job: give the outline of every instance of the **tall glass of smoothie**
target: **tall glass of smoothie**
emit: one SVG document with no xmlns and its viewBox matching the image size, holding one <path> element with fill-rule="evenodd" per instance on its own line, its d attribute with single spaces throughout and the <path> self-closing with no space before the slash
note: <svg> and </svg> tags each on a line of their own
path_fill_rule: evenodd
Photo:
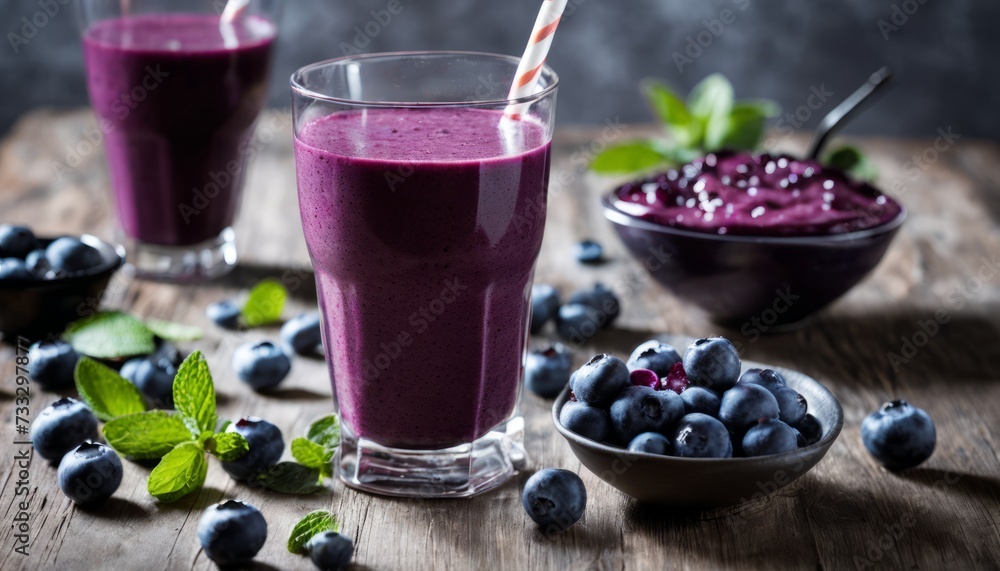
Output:
<svg viewBox="0 0 1000 571">
<path fill-rule="evenodd" d="M 252 138 L 254 125 L 265 101 L 280 0 L 250 0 L 245 6 L 224 16 L 225 0 L 80 0 L 88 88 L 106 153 L 117 218 L 132 262 L 139 276 L 176 281 L 209 279 L 227 273 L 237 263 L 233 226 L 250 158 L 257 146 Z"/>
<path fill-rule="evenodd" d="M 523 364 L 528 336 L 530 286 L 543 235 L 557 80 L 550 68 L 543 68 L 538 94 L 511 102 L 506 95 L 519 61 L 515 58 L 481 53 L 431 52 L 355 56 L 308 65 L 292 75 L 294 147 L 301 220 L 316 276 L 326 356 L 342 427 L 342 442 L 337 460 L 339 475 L 350 487 L 388 495 L 427 497 L 469 496 L 493 488 L 513 476 L 524 462 L 523 423 L 518 411 Z"/>
</svg>

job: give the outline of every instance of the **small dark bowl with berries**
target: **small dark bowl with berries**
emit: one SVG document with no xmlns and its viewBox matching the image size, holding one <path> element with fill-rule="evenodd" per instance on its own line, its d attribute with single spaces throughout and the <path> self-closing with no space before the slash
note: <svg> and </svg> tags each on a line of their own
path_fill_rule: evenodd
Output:
<svg viewBox="0 0 1000 571">
<path fill-rule="evenodd" d="M 717 508 L 761 500 L 795 481 L 817 464 L 838 437 L 843 425 L 843 409 L 834 395 L 817 381 L 793 370 L 740 360 L 732 344 L 724 338 L 689 339 L 676 336 L 662 336 L 638 346 L 627 362 L 609 355 L 597 355 L 572 375 L 570 384 L 558 395 L 552 410 L 554 425 L 583 465 L 607 483 L 639 501 L 695 509 Z M 650 384 L 654 377 L 660 377 L 658 384 Z"/>
<path fill-rule="evenodd" d="M 900 204 L 869 184 L 816 161 L 781 155 L 717 152 L 670 171 L 622 185 L 603 198 L 604 213 L 632 255 L 673 295 L 704 310 L 715 322 L 737 328 L 753 328 L 760 332 L 776 332 L 797 325 L 853 288 L 879 264 L 907 214 Z"/>
<path fill-rule="evenodd" d="M 68 323 L 95 312 L 113 274 L 125 263 L 125 250 L 123 246 L 106 242 L 92 235 L 49 237 L 36 237 L 25 228 L 2 225 L 0 231 L 0 274 L 0 333 L 8 340 L 20 335 L 35 340 L 60 334 Z M 24 255 L 22 244 L 30 244 L 30 251 Z M 19 234 L 12 238 L 11 233 Z"/>
</svg>

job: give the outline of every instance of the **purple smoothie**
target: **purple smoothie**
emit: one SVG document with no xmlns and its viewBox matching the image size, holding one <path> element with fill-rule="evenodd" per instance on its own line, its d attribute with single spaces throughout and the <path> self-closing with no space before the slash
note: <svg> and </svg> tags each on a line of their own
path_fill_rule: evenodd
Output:
<svg viewBox="0 0 1000 571">
<path fill-rule="evenodd" d="M 520 120 L 506 139 L 498 128 L 501 112 L 471 109 L 372 109 L 334 113 L 305 124 L 294 141 L 300 208 L 305 236 L 315 269 L 320 304 L 324 319 L 324 344 L 342 420 L 357 436 L 396 448 L 437 449 L 473 441 L 510 417 L 516 408 L 527 336 L 527 305 L 533 268 L 542 240 L 551 148 L 540 125 Z"/>
<path fill-rule="evenodd" d="M 275 35 L 274 25 L 258 17 L 241 18 L 234 26 L 235 45 L 226 46 L 216 14 L 135 15 L 97 22 L 86 31 L 83 41 L 91 102 L 101 122 L 119 220 L 127 235 L 146 243 L 172 246 L 193 245 L 216 237 L 232 223 L 239 203 L 252 127 L 265 101 L 271 49 Z"/>
</svg>

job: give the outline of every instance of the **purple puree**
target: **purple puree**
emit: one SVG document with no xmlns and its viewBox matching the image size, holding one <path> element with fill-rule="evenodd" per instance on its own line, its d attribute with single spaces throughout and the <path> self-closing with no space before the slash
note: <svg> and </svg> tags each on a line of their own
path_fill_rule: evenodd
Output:
<svg viewBox="0 0 1000 571">
<path fill-rule="evenodd" d="M 655 223 L 693 231 L 717 234 L 765 236 L 814 236 L 840 234 L 875 227 L 891 221 L 901 210 L 899 204 L 867 183 L 852 180 L 840 170 L 824 166 L 813 160 L 764 154 L 753 156 L 747 153 L 719 152 L 646 180 L 623 185 L 615 193 L 614 206 L 624 212 Z"/>
<path fill-rule="evenodd" d="M 357 435 L 391 447 L 437 449 L 472 441 L 507 419 L 515 409 L 526 339 L 528 298 L 533 268 L 542 240 L 550 155 L 541 125 L 520 121 L 506 147 L 498 127 L 501 112 L 470 109 L 373 109 L 332 113 L 305 125 L 294 142 L 300 209 L 305 236 L 314 265 L 324 326 L 325 351 L 343 422 Z"/>
<path fill-rule="evenodd" d="M 219 16 L 186 14 L 133 16 L 97 22 L 87 30 L 83 39 L 91 102 L 101 121 L 118 216 L 127 235 L 148 243 L 166 245 L 190 245 L 213 239 L 232 223 L 239 203 L 251 130 L 265 99 L 271 49 L 275 33 L 273 25 L 257 17 L 243 18 L 234 25 L 237 45 L 227 48 L 219 29 Z"/>
</svg>

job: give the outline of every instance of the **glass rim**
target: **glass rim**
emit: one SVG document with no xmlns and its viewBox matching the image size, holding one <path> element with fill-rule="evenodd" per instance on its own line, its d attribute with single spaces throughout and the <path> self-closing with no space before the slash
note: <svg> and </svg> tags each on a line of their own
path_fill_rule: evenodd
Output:
<svg viewBox="0 0 1000 571">
<path fill-rule="evenodd" d="M 537 93 L 517 98 L 485 99 L 474 99 L 458 101 L 429 102 L 407 101 L 377 101 L 339 97 L 321 93 L 305 86 L 301 80 L 305 74 L 319 68 L 342 64 L 347 62 L 394 58 L 414 58 L 424 56 L 475 56 L 508 61 L 517 65 L 520 61 L 519 57 L 489 52 L 454 50 L 428 50 L 424 51 L 403 51 L 348 55 L 315 62 L 298 68 L 290 77 L 291 90 L 300 95 L 318 100 L 345 105 L 365 107 L 385 107 L 390 108 L 409 107 L 430 108 L 453 107 L 507 106 L 533 103 L 546 97 L 555 92 L 559 83 L 559 76 L 546 62 L 540 71 L 540 75 L 550 78 L 552 83 Z"/>
</svg>

